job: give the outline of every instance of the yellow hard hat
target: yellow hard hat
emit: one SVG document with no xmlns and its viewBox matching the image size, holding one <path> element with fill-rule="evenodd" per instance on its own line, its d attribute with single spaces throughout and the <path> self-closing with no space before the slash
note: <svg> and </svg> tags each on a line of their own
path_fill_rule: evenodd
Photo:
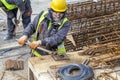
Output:
<svg viewBox="0 0 120 80">
<path fill-rule="evenodd" d="M 52 9 L 57 12 L 65 12 L 67 8 L 66 4 L 66 0 L 52 0 L 50 7 Z"/>
</svg>

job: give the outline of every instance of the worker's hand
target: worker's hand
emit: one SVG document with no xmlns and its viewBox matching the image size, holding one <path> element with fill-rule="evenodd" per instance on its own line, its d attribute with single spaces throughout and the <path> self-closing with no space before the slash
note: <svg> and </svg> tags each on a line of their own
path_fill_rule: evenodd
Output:
<svg viewBox="0 0 120 80">
<path fill-rule="evenodd" d="M 18 43 L 23 46 L 24 44 L 25 46 L 26 41 L 27 43 L 28 37 L 25 35 L 22 36 L 22 37 L 18 39 Z"/>
<path fill-rule="evenodd" d="M 41 45 L 41 41 L 39 39 L 38 41 L 34 41 L 29 44 L 30 48 L 35 49 L 39 46 Z"/>
<path fill-rule="evenodd" d="M 21 22 L 19 20 L 15 19 L 15 22 L 17 25 Z"/>
<path fill-rule="evenodd" d="M 21 22 L 15 18 L 13 18 L 12 21 L 16 26 L 19 26 L 17 25 Z"/>
</svg>

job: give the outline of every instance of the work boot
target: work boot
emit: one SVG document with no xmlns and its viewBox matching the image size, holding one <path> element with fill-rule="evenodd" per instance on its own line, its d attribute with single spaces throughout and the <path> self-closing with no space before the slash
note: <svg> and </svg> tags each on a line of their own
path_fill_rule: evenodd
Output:
<svg viewBox="0 0 120 80">
<path fill-rule="evenodd" d="M 13 36 L 11 36 L 7 35 L 4 39 L 5 40 L 9 40 L 13 39 Z"/>
</svg>

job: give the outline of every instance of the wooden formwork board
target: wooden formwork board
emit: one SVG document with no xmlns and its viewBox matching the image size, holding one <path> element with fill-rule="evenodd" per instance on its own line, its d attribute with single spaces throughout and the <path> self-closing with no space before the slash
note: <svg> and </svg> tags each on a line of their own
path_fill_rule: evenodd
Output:
<svg viewBox="0 0 120 80">
<path fill-rule="evenodd" d="M 0 80 L 2 80 L 4 73 L 5 72 L 0 72 Z"/>
<path fill-rule="evenodd" d="M 32 77 L 34 77 L 38 80 L 56 80 L 55 77 L 56 76 L 53 76 L 51 77 L 50 73 L 47 72 L 49 71 L 51 66 L 62 66 L 73 63 L 82 63 L 83 59 L 84 59 L 82 55 L 81 57 L 77 52 L 71 52 L 73 53 L 69 53 L 67 54 L 70 59 L 70 60 L 55 61 L 51 56 L 52 55 L 42 56 L 41 58 L 37 57 L 33 57 L 28 60 L 28 80 L 36 80 Z"/>
</svg>

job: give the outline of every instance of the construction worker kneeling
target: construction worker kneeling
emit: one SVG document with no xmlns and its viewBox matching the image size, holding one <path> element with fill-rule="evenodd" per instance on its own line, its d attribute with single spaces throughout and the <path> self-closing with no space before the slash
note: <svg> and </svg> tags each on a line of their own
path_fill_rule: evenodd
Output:
<svg viewBox="0 0 120 80">
<path fill-rule="evenodd" d="M 35 17 L 34 21 L 29 24 L 25 30 L 24 29 L 23 35 L 20 39 L 19 37 L 18 43 L 22 45 L 24 45 L 27 41 L 31 35 L 35 33 L 34 37 L 33 38 L 33 43 L 32 41 L 29 45 L 31 49 L 32 47 L 33 53 L 36 56 L 41 56 L 41 54 L 45 54 L 41 51 L 36 49 L 38 46 L 42 46 L 45 47 L 50 50 L 54 50 L 57 51 L 58 54 L 62 54 L 66 53 L 66 50 L 64 46 L 64 40 L 67 34 L 70 27 L 70 24 L 66 16 L 66 12 L 67 8 L 66 4 L 66 0 L 52 0 L 51 4 L 50 5 L 50 9 L 43 11 L 41 13 Z"/>
</svg>

